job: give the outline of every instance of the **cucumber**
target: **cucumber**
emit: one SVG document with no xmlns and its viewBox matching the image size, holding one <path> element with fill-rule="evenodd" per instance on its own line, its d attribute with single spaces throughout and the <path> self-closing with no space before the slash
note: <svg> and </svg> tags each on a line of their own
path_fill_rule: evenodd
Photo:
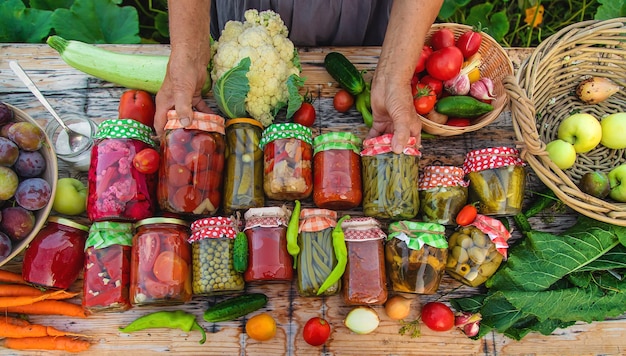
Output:
<svg viewBox="0 0 626 356">
<path fill-rule="evenodd" d="M 325 56 L 324 65 L 327 71 L 339 84 L 343 88 L 355 96 L 364 91 L 366 87 L 365 81 L 361 73 L 344 55 L 338 52 L 330 52 Z"/>
<path fill-rule="evenodd" d="M 236 236 L 234 241 L 233 252 L 233 267 L 236 272 L 243 273 L 247 269 L 248 261 L 248 244 L 247 235 L 243 232 L 238 232 Z"/>
<path fill-rule="evenodd" d="M 85 73 L 106 81 L 131 89 L 139 89 L 154 94 L 160 89 L 166 73 L 169 56 L 156 55 L 125 54 L 107 50 L 84 42 L 73 40 L 67 40 L 59 36 L 49 36 L 46 42 L 49 46 L 58 51 L 64 61 L 69 65 Z M 203 95 L 211 90 L 210 68 L 207 68 L 207 78 L 202 90 Z"/>
<path fill-rule="evenodd" d="M 482 102 L 470 96 L 464 96 L 455 95 L 442 98 L 437 101 L 435 105 L 435 109 L 438 113 L 446 115 L 450 117 L 455 117 L 472 118 L 480 116 L 489 112 L 495 108 L 492 105 Z"/>
<path fill-rule="evenodd" d="M 262 308 L 267 304 L 268 300 L 267 296 L 262 293 L 251 293 L 229 298 L 214 305 L 205 311 L 203 317 L 206 322 L 217 322 L 233 320 Z"/>
</svg>

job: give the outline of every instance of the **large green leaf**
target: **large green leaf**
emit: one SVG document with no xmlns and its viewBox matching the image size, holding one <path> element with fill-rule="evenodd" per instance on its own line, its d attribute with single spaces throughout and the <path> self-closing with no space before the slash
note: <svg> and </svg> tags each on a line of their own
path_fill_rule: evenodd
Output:
<svg viewBox="0 0 626 356">
<path fill-rule="evenodd" d="M 303 99 L 299 92 L 299 88 L 303 86 L 305 80 L 306 79 L 292 73 L 286 82 L 289 95 L 286 118 L 291 118 L 300 107 L 302 105 Z"/>
<path fill-rule="evenodd" d="M 36 9 L 53 11 L 60 8 L 64 8 L 69 9 L 75 0 L 30 0 L 30 7 Z"/>
<path fill-rule="evenodd" d="M 472 7 L 466 20 L 466 24 L 483 28 L 485 33 L 487 33 L 497 41 L 501 41 L 504 36 L 508 33 L 510 24 L 505 10 L 491 14 L 494 8 L 494 5 L 490 3 L 484 3 Z"/>
<path fill-rule="evenodd" d="M 247 112 L 245 106 L 246 97 L 250 89 L 249 80 L 247 77 L 250 67 L 251 61 L 249 57 L 245 57 L 235 66 L 223 74 L 213 85 L 213 94 L 216 101 L 217 105 L 224 115 L 230 118 L 247 117 Z"/>
<path fill-rule="evenodd" d="M 626 16 L 626 0 L 596 0 L 601 4 L 598 8 L 594 17 L 594 19 L 599 20 L 606 20 Z"/>
<path fill-rule="evenodd" d="M 0 2 L 0 42 L 5 43 L 41 43 L 50 33 L 52 26 L 51 18 L 52 16 L 52 11 L 27 8 L 21 0 L 5 0 Z"/>
</svg>

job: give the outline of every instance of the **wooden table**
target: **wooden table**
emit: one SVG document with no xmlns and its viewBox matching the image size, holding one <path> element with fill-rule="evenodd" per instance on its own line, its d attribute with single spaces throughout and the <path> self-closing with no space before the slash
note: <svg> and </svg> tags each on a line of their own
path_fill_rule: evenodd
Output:
<svg viewBox="0 0 626 356">
<path fill-rule="evenodd" d="M 352 334 L 341 322 L 351 307 L 343 304 L 341 297 L 311 298 L 299 297 L 293 282 L 247 286 L 247 290 L 266 293 L 271 299 L 265 310 L 272 314 L 278 322 L 278 334 L 269 342 L 257 342 L 246 337 L 244 330 L 245 319 L 215 324 L 202 321 L 202 313 L 217 297 L 195 297 L 187 305 L 165 309 L 181 309 L 194 313 L 208 332 L 207 344 L 199 345 L 199 332 L 186 333 L 176 330 L 156 329 L 124 335 L 117 330 L 140 316 L 156 310 L 156 308 L 136 308 L 126 312 L 93 315 L 83 319 L 48 316 L 33 316 L 33 321 L 92 336 L 93 345 L 88 353 L 118 355 L 123 352 L 138 355 L 172 352 L 188 354 L 245 355 L 354 355 L 574 355 L 617 355 L 626 353 L 626 316 L 613 320 L 589 324 L 581 323 L 547 336 L 532 333 L 519 342 L 494 333 L 478 341 L 467 338 L 457 329 L 441 333 L 433 332 L 422 326 L 420 338 L 398 335 L 399 324 L 387 318 L 381 307 L 376 308 L 381 318 L 380 327 L 370 335 Z M 56 52 L 46 45 L 0 44 L 0 100 L 21 108 L 42 124 L 52 119 L 8 67 L 8 60 L 18 60 L 57 110 L 63 114 L 80 114 L 96 120 L 117 117 L 118 100 L 125 89 L 89 76 L 65 64 Z M 331 130 L 352 131 L 364 138 L 366 129 L 355 110 L 339 115 L 332 107 L 332 96 L 338 88 L 323 66 L 324 54 L 332 50 L 341 51 L 361 69 L 374 70 L 380 47 L 361 48 L 322 48 L 300 49 L 307 87 L 317 98 L 318 119 L 314 129 L 315 134 Z M 447 164 L 461 165 L 466 152 L 483 147 L 516 145 L 510 113 L 506 109 L 495 122 L 477 132 L 452 137 L 423 140 L 422 166 L 437 161 Z M 305 343 L 301 335 L 303 325 L 310 317 L 322 315 L 330 321 L 334 333 L 324 347 L 312 347 Z M 414 304 L 477 293 L 479 289 L 465 287 L 445 275 L 437 295 L 408 295 L 414 299 Z M 531 224 L 538 229 L 557 233 L 574 223 L 575 213 L 569 210 L 562 213 L 543 215 L 531 219 Z M 169 47 L 160 45 L 106 45 L 111 50 L 132 53 L 169 54 Z M 521 60 L 531 53 L 531 49 L 508 49 L 508 53 L 517 68 Z M 529 168 L 529 190 L 541 188 L 541 183 Z M 60 168 L 59 177 L 75 176 L 86 181 L 86 175 Z M 21 267 L 21 255 L 2 268 L 19 271 Z M 7 355 L 15 352 L 0 348 L 0 354 Z M 80 280 L 71 289 L 81 290 Z M 49 354 L 43 351 L 28 354 Z M 415 309 L 411 317 L 418 316 Z"/>
</svg>

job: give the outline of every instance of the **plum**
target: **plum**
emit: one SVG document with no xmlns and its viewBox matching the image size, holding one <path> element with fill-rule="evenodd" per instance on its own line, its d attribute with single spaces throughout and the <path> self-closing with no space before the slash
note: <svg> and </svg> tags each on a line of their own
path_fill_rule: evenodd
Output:
<svg viewBox="0 0 626 356">
<path fill-rule="evenodd" d="M 12 242 L 8 235 L 2 232 L 0 232 L 0 261 L 2 261 L 8 257 L 11 253 L 12 249 Z"/>
<path fill-rule="evenodd" d="M 19 206 L 15 206 L 11 207 L 7 207 L 2 210 L 2 220 L 0 223 L 0 229 L 15 241 L 20 241 L 27 237 L 31 233 L 34 228 L 36 221 L 34 213 Z"/>
<path fill-rule="evenodd" d="M 14 164 L 13 168 L 20 178 L 30 178 L 39 176 L 45 171 L 46 167 L 46 161 L 42 154 L 38 151 L 26 151 L 20 150 L 17 160 Z"/>
<path fill-rule="evenodd" d="M 9 139 L 4 137 L 0 137 L 0 165 L 9 167 L 13 165 L 17 161 L 18 157 L 20 151 L 18 146 L 14 142 Z"/>
<path fill-rule="evenodd" d="M 7 123 L 12 121 L 14 117 L 14 114 L 12 110 L 4 103 L 0 103 L 0 125 Z"/>
<path fill-rule="evenodd" d="M 35 151 L 41 148 L 45 140 L 45 132 L 37 125 L 33 123 L 24 121 L 25 122 L 17 122 L 10 126 L 7 132 L 8 138 L 15 142 L 20 149 L 28 151 Z"/>
<path fill-rule="evenodd" d="M 44 178 L 28 178 L 19 183 L 14 196 L 18 205 L 28 210 L 34 211 L 45 207 L 51 199 L 52 192 L 49 184 Z"/>
<path fill-rule="evenodd" d="M 4 166 L 0 166 L 0 200 L 6 200 L 11 199 L 14 195 L 17 189 L 19 182 L 18 176 L 13 169 Z"/>
</svg>

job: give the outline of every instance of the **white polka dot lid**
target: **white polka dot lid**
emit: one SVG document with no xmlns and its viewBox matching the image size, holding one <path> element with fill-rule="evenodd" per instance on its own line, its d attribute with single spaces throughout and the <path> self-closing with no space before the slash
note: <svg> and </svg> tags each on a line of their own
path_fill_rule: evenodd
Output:
<svg viewBox="0 0 626 356">
<path fill-rule="evenodd" d="M 190 227 L 192 232 L 188 242 L 193 242 L 205 239 L 214 238 L 227 238 L 234 239 L 237 233 L 234 222 L 231 218 L 225 217 L 210 217 L 199 219 L 193 222 Z"/>
<path fill-rule="evenodd" d="M 494 169 L 514 165 L 518 165 L 523 166 L 524 164 L 523 160 L 519 157 L 519 152 L 516 148 L 508 147 L 493 147 L 489 148 L 479 149 L 468 152 L 465 158 L 463 169 L 466 174 L 473 172 L 477 172 L 489 169 Z"/>
</svg>

